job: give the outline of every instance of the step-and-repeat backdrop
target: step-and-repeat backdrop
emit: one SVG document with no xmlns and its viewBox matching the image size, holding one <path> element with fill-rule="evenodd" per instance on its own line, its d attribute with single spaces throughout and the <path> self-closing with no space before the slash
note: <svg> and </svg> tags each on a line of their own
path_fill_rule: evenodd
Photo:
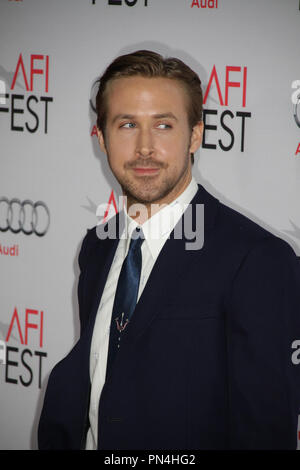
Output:
<svg viewBox="0 0 300 470">
<path fill-rule="evenodd" d="M 179 57 L 197 71 L 203 83 L 205 132 L 202 148 L 196 155 L 193 172 L 196 180 L 215 196 L 289 242 L 299 257 L 300 253 L 300 70 L 299 54 L 300 32 L 300 0 L 129 0 L 0 0 L 0 262 L 0 417 L 0 449 L 37 449 L 36 432 L 49 371 L 72 348 L 79 336 L 78 308 L 76 294 L 78 275 L 77 256 L 86 230 L 97 223 L 96 211 L 99 204 L 106 204 L 109 215 L 118 210 L 120 188 L 110 173 L 105 156 L 98 148 L 94 113 L 90 104 L 95 94 L 95 81 L 115 56 L 139 49 L 151 49 L 166 55 Z M 295 340 L 290 354 L 295 366 L 300 362 L 300 338 Z"/>
</svg>

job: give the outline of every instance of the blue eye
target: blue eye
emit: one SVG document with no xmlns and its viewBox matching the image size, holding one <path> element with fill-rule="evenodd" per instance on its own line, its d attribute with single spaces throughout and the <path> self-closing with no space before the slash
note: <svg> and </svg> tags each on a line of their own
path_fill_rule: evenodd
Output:
<svg viewBox="0 0 300 470">
<path fill-rule="evenodd" d="M 134 128 L 135 126 L 135 124 L 131 122 L 127 123 L 124 124 L 120 126 L 122 127 L 125 128 Z"/>
<path fill-rule="evenodd" d="M 171 125 L 167 124 L 160 124 L 159 123 L 158 128 L 165 129 L 170 129 L 171 127 Z"/>
</svg>

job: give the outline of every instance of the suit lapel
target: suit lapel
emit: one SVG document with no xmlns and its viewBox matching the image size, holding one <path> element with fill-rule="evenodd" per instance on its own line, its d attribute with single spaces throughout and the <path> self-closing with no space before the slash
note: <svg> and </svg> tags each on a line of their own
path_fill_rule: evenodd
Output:
<svg viewBox="0 0 300 470">
<path fill-rule="evenodd" d="M 170 239 L 166 241 L 154 265 L 146 285 L 138 302 L 132 318 L 131 323 L 124 336 L 122 346 L 126 348 L 126 343 L 141 335 L 145 329 L 149 327 L 159 311 L 159 307 L 165 303 L 165 292 L 174 285 L 176 278 L 180 277 L 184 271 L 195 258 L 192 251 L 186 250 L 186 244 L 191 241 L 184 236 L 184 230 L 182 239 L 177 239 L 174 237 L 175 227 L 170 236 Z M 194 220 L 196 208 L 197 204 L 204 204 L 204 245 L 209 238 L 214 225 L 219 201 L 209 194 L 202 186 L 198 185 L 198 191 L 191 202 Z M 182 218 L 178 221 L 178 225 L 182 223 Z"/>
</svg>

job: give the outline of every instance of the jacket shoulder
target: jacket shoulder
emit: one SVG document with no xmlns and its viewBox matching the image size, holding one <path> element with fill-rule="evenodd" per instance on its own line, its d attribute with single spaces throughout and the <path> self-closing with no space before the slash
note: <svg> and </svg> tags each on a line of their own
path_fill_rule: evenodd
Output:
<svg viewBox="0 0 300 470">
<path fill-rule="evenodd" d="M 203 187 L 203 186 L 199 185 L 198 200 L 204 204 L 204 226 L 211 225 L 212 230 L 211 232 L 214 245 L 220 256 L 229 257 L 233 266 L 238 266 L 248 253 L 257 249 L 265 253 L 269 250 L 279 256 L 287 256 L 296 259 L 296 255 L 290 244 L 280 237 L 247 216 L 230 207 L 211 194 Z M 209 242 L 207 246 L 211 246 Z"/>
<path fill-rule="evenodd" d="M 219 201 L 219 214 L 218 221 L 223 228 L 224 232 L 226 232 L 235 238 L 240 238 L 250 242 L 269 237 L 276 237 L 276 236 L 256 222 L 245 215 L 233 209 Z"/>
<path fill-rule="evenodd" d="M 266 229 L 256 222 L 235 210 L 227 206 L 219 201 L 219 209 L 216 224 L 218 236 L 224 241 L 229 252 L 234 253 L 233 258 L 237 258 L 240 262 L 244 258 L 251 252 L 255 252 L 260 253 L 261 258 L 268 258 L 270 254 L 278 258 L 293 258 L 296 260 L 296 255 L 291 245 L 279 236 Z"/>
<path fill-rule="evenodd" d="M 105 243 L 109 240 L 113 240 L 118 238 L 119 231 L 121 225 L 119 221 L 119 214 L 116 214 L 115 216 L 108 220 L 105 224 L 97 225 L 87 230 L 87 232 L 82 242 L 81 247 L 79 254 L 78 261 L 81 272 L 86 266 L 91 253 L 99 247 L 106 247 Z"/>
</svg>

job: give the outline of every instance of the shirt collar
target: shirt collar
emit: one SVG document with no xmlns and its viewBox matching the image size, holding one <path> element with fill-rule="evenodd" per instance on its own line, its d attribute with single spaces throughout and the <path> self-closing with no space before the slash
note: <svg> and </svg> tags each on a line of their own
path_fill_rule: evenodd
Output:
<svg viewBox="0 0 300 470">
<path fill-rule="evenodd" d="M 153 258 L 156 259 L 166 240 L 167 239 L 186 208 L 193 198 L 198 190 L 198 186 L 193 176 L 191 181 L 185 190 L 174 200 L 169 204 L 164 207 L 141 225 L 137 224 L 137 222 L 128 215 L 126 208 L 126 204 L 124 204 L 124 208 L 125 220 L 126 220 L 123 238 L 127 239 L 125 245 L 125 255 L 127 254 L 129 246 L 129 241 L 132 235 L 132 233 L 137 227 L 141 227 L 143 231 L 146 243 Z"/>
</svg>

